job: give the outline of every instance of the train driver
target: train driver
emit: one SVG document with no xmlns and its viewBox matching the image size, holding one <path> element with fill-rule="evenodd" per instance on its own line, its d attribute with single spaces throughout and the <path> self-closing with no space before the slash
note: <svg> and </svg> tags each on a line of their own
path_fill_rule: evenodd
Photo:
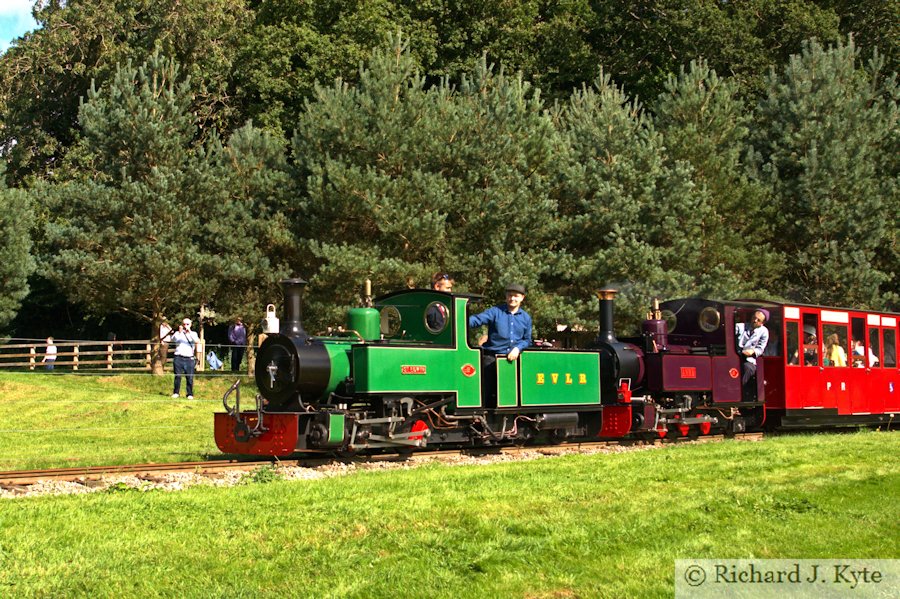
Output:
<svg viewBox="0 0 900 599">
<path fill-rule="evenodd" d="M 470 316 L 468 321 L 469 327 L 488 325 L 488 340 L 483 346 L 484 354 L 492 356 L 505 355 L 508 361 L 512 361 L 518 358 L 520 352 L 532 344 L 532 320 L 529 314 L 520 307 L 525 297 L 525 289 L 523 285 L 516 283 L 512 283 L 506 286 L 506 303 L 492 307 L 478 314 Z"/>
<path fill-rule="evenodd" d="M 762 355 L 766 348 L 769 337 L 769 332 L 765 325 L 766 315 L 763 311 L 758 310 L 753 313 L 749 326 L 744 323 L 736 324 L 737 345 L 740 353 L 744 358 L 742 366 L 742 384 L 744 388 L 748 387 L 750 382 L 755 379 L 757 358 Z"/>
</svg>

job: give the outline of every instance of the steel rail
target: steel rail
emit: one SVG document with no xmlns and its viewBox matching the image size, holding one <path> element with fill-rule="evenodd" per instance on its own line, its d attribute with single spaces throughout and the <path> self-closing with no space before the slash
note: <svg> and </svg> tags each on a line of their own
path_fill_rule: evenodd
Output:
<svg viewBox="0 0 900 599">
<path fill-rule="evenodd" d="M 211 475 L 233 470 L 251 471 L 265 466 L 314 468 L 340 463 L 362 464 L 388 462 L 414 462 L 469 457 L 488 457 L 493 455 L 537 453 L 547 455 L 585 452 L 590 450 L 618 447 L 660 446 L 688 442 L 712 442 L 724 440 L 724 435 L 710 435 L 693 438 L 684 437 L 675 439 L 633 440 L 569 443 L 553 445 L 517 446 L 503 446 L 421 451 L 403 454 L 384 454 L 338 457 L 328 454 L 285 459 L 272 459 L 249 461 L 230 459 L 216 459 L 207 461 L 79 467 L 25 470 L 0 471 L 0 487 L 9 488 L 26 486 L 48 480 L 78 482 L 96 481 L 108 476 L 129 475 L 140 477 L 150 477 L 171 473 L 188 472 L 205 475 Z M 762 438 L 762 433 L 735 434 L 734 439 L 753 440 Z"/>
</svg>

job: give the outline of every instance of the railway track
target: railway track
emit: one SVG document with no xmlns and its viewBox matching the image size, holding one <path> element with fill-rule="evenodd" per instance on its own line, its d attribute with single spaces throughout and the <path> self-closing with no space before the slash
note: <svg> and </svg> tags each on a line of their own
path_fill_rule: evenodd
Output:
<svg viewBox="0 0 900 599">
<path fill-rule="evenodd" d="M 398 462 L 414 463 L 428 461 L 457 460 L 462 457 L 487 457 L 499 455 L 532 454 L 553 455 L 598 451 L 615 448 L 658 446 L 689 442 L 716 442 L 726 438 L 721 435 L 712 435 L 692 439 L 686 438 L 645 441 L 631 440 L 582 443 L 571 443 L 549 446 L 507 446 L 503 447 L 415 452 L 407 455 L 388 454 L 339 458 L 329 455 L 324 455 L 278 460 L 247 461 L 223 459 L 204 461 L 152 464 L 139 464 L 27 470 L 0 471 L 0 489 L 8 490 L 19 489 L 44 481 L 60 481 L 81 483 L 90 486 L 109 477 L 128 475 L 149 480 L 171 473 L 190 473 L 206 476 L 214 476 L 231 471 L 252 471 L 262 467 L 291 467 L 316 468 L 342 463 L 359 465 Z M 748 433 L 733 436 L 742 440 L 758 440 L 763 437 L 762 433 Z"/>
</svg>

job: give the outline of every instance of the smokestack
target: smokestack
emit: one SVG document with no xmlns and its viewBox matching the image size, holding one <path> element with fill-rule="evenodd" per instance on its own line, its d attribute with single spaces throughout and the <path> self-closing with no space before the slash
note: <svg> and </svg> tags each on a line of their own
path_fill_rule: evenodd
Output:
<svg viewBox="0 0 900 599">
<path fill-rule="evenodd" d="M 308 336 L 302 326 L 302 296 L 307 282 L 299 278 L 285 279 L 281 281 L 284 299 L 284 314 L 280 324 L 280 328 L 279 332 L 284 335 L 293 336 L 298 336 L 304 338 Z"/>
<path fill-rule="evenodd" d="M 616 343 L 613 327 L 614 305 L 614 299 L 618 292 L 616 289 L 603 289 L 595 293 L 599 300 L 600 307 L 599 312 L 599 335 L 597 341 L 599 342 Z"/>
</svg>

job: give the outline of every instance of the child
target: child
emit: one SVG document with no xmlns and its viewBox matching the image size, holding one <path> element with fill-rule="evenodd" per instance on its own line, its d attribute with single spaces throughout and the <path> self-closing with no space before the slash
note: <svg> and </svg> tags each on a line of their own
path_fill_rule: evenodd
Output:
<svg viewBox="0 0 900 599">
<path fill-rule="evenodd" d="M 47 371 L 51 371 L 54 370 L 55 363 L 57 356 L 58 350 L 54 343 L 53 337 L 48 337 L 46 341 L 46 348 L 45 355 L 42 361 L 45 365 Z"/>
</svg>

